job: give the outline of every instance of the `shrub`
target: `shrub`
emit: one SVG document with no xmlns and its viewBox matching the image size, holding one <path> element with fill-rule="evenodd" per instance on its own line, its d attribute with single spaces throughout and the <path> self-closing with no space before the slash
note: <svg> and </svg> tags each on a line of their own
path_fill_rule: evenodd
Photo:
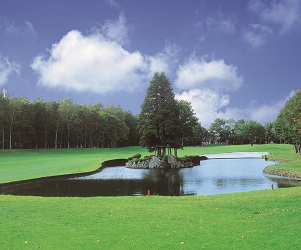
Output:
<svg viewBox="0 0 301 250">
<path fill-rule="evenodd" d="M 132 156 L 134 157 L 131 158 L 135 158 L 140 159 L 141 158 L 141 154 L 139 153 Z"/>
<path fill-rule="evenodd" d="M 134 158 L 130 161 L 133 163 L 135 163 L 139 162 L 139 159 L 138 158 Z"/>
</svg>

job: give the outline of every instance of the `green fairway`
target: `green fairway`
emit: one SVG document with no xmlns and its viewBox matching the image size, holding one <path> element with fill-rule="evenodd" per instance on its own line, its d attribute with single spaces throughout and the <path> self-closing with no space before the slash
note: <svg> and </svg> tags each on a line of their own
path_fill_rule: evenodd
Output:
<svg viewBox="0 0 301 250">
<path fill-rule="evenodd" d="M 211 196 L 169 197 L 150 196 L 140 197 L 107 197 L 85 198 L 53 198 L 31 197 L 0 196 L 0 211 L 1 219 L 0 223 L 1 249 L 204 249 L 300 249 L 301 213 L 301 188 L 290 188 L 242 193 Z"/>
<path fill-rule="evenodd" d="M 138 152 L 144 153 L 148 154 L 146 149 L 139 147 L 126 147 L 128 148 L 110 149 L 107 148 L 103 149 L 66 149 L 34 150 L 0 150 L 0 183 L 19 180 L 22 180 L 40 177 L 83 172 L 92 171 L 98 169 L 103 161 L 119 158 L 127 158 Z"/>
</svg>

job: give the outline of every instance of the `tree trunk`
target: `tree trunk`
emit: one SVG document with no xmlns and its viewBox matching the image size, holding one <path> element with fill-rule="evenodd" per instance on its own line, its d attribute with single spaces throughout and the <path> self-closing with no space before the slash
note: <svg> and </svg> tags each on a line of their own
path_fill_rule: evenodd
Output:
<svg viewBox="0 0 301 250">
<path fill-rule="evenodd" d="M 67 142 L 68 150 L 70 147 L 70 141 L 69 137 L 70 133 L 70 126 L 68 123 L 67 128 Z"/>
<path fill-rule="evenodd" d="M 9 144 L 9 148 L 12 149 L 12 123 L 10 126 L 10 135 Z"/>
<path fill-rule="evenodd" d="M 56 129 L 55 134 L 55 145 L 54 146 L 56 150 L 57 148 L 57 144 L 58 140 L 57 142 L 58 138 L 58 133 Z"/>
<path fill-rule="evenodd" d="M 44 148 L 46 149 L 48 145 L 48 125 L 46 121 L 45 132 L 45 137 Z"/>
<path fill-rule="evenodd" d="M 2 149 L 6 148 L 5 147 L 4 143 L 5 145 L 5 128 L 3 124 L 3 129 L 2 134 L 3 132 L 2 145 Z"/>
</svg>

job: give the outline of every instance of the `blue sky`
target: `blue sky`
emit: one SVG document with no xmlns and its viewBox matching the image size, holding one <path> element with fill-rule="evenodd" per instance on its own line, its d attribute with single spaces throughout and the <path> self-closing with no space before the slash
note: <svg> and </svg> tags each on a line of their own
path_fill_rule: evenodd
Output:
<svg viewBox="0 0 301 250">
<path fill-rule="evenodd" d="M 208 128 L 215 118 L 256 120 L 263 123 L 275 120 L 278 113 L 294 90 L 299 89 L 301 82 L 301 0 L 188 0 L 130 0 L 48 1 L 30 0 L 26 1 L 8 0 L 0 0 L 0 90 L 5 86 L 10 95 L 26 97 L 31 100 L 42 98 L 46 100 L 57 100 L 71 97 L 75 103 L 94 104 L 101 102 L 105 105 L 114 104 L 138 114 L 150 80 L 156 71 L 164 71 L 172 83 L 177 98 L 190 101 L 202 125 Z"/>
</svg>

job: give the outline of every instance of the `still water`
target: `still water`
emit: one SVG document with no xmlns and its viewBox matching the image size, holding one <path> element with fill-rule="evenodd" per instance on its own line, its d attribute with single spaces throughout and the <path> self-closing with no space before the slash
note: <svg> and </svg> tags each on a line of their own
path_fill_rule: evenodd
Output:
<svg viewBox="0 0 301 250">
<path fill-rule="evenodd" d="M 123 167 L 115 167 L 105 168 L 98 173 L 89 176 L 38 183 L 33 186 L 24 186 L 10 192 L 10 194 L 23 195 L 50 196 L 77 196 L 81 197 L 104 196 L 146 195 L 149 189 L 152 195 L 174 196 L 191 195 L 210 195 L 226 193 L 243 192 L 255 190 L 269 189 L 273 183 L 274 188 L 296 186 L 301 185 L 301 181 L 282 178 L 277 178 L 264 175 L 262 172 L 265 167 L 277 163 L 260 159 L 210 159 L 205 161 L 201 161 L 200 165 L 192 168 L 182 169 L 130 169 Z"/>
</svg>

